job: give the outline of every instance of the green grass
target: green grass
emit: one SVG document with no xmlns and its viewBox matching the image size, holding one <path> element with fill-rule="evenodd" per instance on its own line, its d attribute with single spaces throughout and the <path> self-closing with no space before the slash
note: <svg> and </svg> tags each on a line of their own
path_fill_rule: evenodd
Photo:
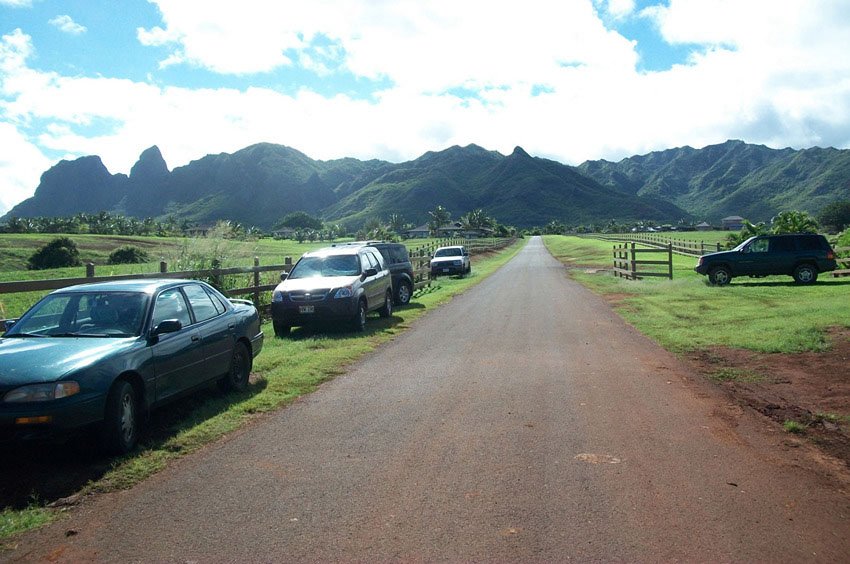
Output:
<svg viewBox="0 0 850 564">
<path fill-rule="evenodd" d="M 669 350 L 681 352 L 715 346 L 735 347 L 764 352 L 784 352 L 821 351 L 830 347 L 826 334 L 829 327 L 850 327 L 850 302 L 847 298 L 850 280 L 822 275 L 816 284 L 809 286 L 797 286 L 790 277 L 737 278 L 727 287 L 709 286 L 705 278 L 692 271 L 697 258 L 674 255 L 674 280 L 650 279 L 631 281 L 618 278 L 607 272 L 590 274 L 584 269 L 573 270 L 574 278 L 601 295 L 618 295 L 616 310 L 634 326 Z M 554 256 L 565 263 L 598 268 L 612 268 L 612 242 L 565 236 L 546 236 L 543 240 Z"/>
<path fill-rule="evenodd" d="M 794 434 L 804 434 L 806 430 L 806 426 L 796 421 L 792 420 L 787 420 L 783 422 L 783 428 L 786 432 Z"/>
<path fill-rule="evenodd" d="M 724 368 L 713 372 L 710 376 L 710 378 L 717 381 L 728 381 L 748 383 L 765 382 L 765 377 L 751 370 L 732 368 Z"/>
<path fill-rule="evenodd" d="M 276 340 L 270 321 L 264 324 L 265 341 L 262 353 L 256 358 L 253 371 L 262 377 L 243 394 L 220 395 L 211 393 L 191 399 L 189 412 L 173 421 L 165 421 L 165 431 L 151 432 L 152 437 L 131 455 L 114 461 L 114 466 L 101 478 L 85 486 L 81 493 L 111 491 L 127 488 L 152 475 L 180 456 L 195 451 L 239 427 L 257 414 L 280 408 L 302 395 L 310 393 L 321 383 L 343 373 L 346 367 L 377 347 L 389 341 L 409 327 L 411 323 L 432 309 L 483 280 L 514 256 L 525 242 L 520 242 L 487 259 L 473 259 L 473 273 L 465 278 L 443 277 L 432 283 L 431 287 L 418 291 L 409 306 L 395 310 L 391 319 L 370 316 L 365 333 L 313 332 L 300 328 L 293 330 L 290 338 Z M 39 526 L 58 515 L 55 511 L 43 507 L 33 506 L 22 511 L 7 509 L 0 515 L 0 538 Z"/>
</svg>

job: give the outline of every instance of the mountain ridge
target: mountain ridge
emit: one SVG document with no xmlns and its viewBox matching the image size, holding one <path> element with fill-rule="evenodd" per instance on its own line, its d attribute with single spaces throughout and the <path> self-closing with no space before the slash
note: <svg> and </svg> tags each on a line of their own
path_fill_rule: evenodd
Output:
<svg viewBox="0 0 850 564">
<path fill-rule="evenodd" d="M 0 218 L 72 215 L 81 212 L 109 211 L 136 217 L 173 217 L 203 224 L 225 219 L 269 229 L 288 213 L 300 210 L 350 229 L 374 218 L 385 219 L 394 212 L 413 224 L 428 220 L 428 211 L 442 204 L 456 217 L 478 208 L 503 223 L 525 228 L 554 220 L 570 225 L 611 221 L 717 221 L 725 215 L 740 215 L 753 220 L 765 220 L 786 208 L 814 212 L 850 192 L 850 151 L 831 148 L 778 149 L 732 140 L 700 149 L 682 147 L 633 156 L 614 162 L 603 160 L 587 161 L 575 167 L 531 155 L 518 145 L 508 156 L 473 144 L 426 152 L 416 159 L 397 164 L 376 159 L 363 161 L 349 157 L 325 161 L 315 160 L 292 147 L 261 142 L 230 153 L 210 154 L 170 171 L 157 145 L 144 150 L 128 175 L 110 173 L 97 155 L 57 163 L 43 174 L 35 194 Z"/>
</svg>

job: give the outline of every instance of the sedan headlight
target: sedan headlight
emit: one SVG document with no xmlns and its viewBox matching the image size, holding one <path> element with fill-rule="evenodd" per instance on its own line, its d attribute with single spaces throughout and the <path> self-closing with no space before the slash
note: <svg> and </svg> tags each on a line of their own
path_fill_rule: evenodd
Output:
<svg viewBox="0 0 850 564">
<path fill-rule="evenodd" d="M 3 401 L 7 403 L 49 401 L 72 396 L 80 392 L 80 387 L 78 383 L 74 381 L 62 381 L 64 382 L 37 384 L 24 386 L 15 389 L 9 392 L 4 396 Z"/>
<path fill-rule="evenodd" d="M 351 287 L 343 287 L 338 290 L 334 295 L 334 299 L 351 298 L 353 294 Z"/>
</svg>

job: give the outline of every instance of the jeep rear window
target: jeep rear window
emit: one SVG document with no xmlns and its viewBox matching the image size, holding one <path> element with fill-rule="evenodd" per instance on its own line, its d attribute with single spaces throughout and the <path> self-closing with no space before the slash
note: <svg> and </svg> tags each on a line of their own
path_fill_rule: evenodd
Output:
<svg viewBox="0 0 850 564">
<path fill-rule="evenodd" d="M 824 239 L 821 237 L 800 237 L 798 240 L 798 244 L 801 250 L 811 251 L 816 250 L 825 250 Z"/>
</svg>

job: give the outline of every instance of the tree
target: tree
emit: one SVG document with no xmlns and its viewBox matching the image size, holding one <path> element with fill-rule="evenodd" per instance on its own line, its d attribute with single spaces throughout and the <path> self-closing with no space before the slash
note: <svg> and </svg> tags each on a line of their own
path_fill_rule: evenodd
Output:
<svg viewBox="0 0 850 564">
<path fill-rule="evenodd" d="M 817 223 L 807 212 L 795 211 L 782 212 L 773 218 L 771 222 L 773 234 L 794 233 L 817 233 L 818 227 Z"/>
<path fill-rule="evenodd" d="M 755 225 L 748 221 L 746 219 L 740 232 L 730 234 L 727 238 L 727 247 L 731 249 L 753 236 L 764 235 L 769 233 L 769 229 L 763 221 Z"/>
<path fill-rule="evenodd" d="M 818 216 L 818 220 L 820 224 L 837 232 L 842 231 L 850 225 L 850 200 L 843 200 L 831 203 L 824 208 Z"/>
<path fill-rule="evenodd" d="M 433 210 L 428 212 L 431 217 L 429 224 L 429 229 L 431 230 L 431 234 L 435 236 L 438 234 L 438 230 L 449 222 L 451 217 L 451 213 L 441 205 L 439 205 Z"/>
<path fill-rule="evenodd" d="M 76 244 L 69 237 L 60 237 L 55 239 L 35 252 L 28 260 L 28 269 L 33 270 L 40 270 L 56 268 L 79 266 L 82 264 Z"/>
<path fill-rule="evenodd" d="M 307 229 L 320 230 L 323 228 L 323 224 L 321 220 L 310 215 L 302 211 L 298 211 L 287 214 L 279 223 L 279 226 L 292 228 L 293 229 Z"/>
</svg>

